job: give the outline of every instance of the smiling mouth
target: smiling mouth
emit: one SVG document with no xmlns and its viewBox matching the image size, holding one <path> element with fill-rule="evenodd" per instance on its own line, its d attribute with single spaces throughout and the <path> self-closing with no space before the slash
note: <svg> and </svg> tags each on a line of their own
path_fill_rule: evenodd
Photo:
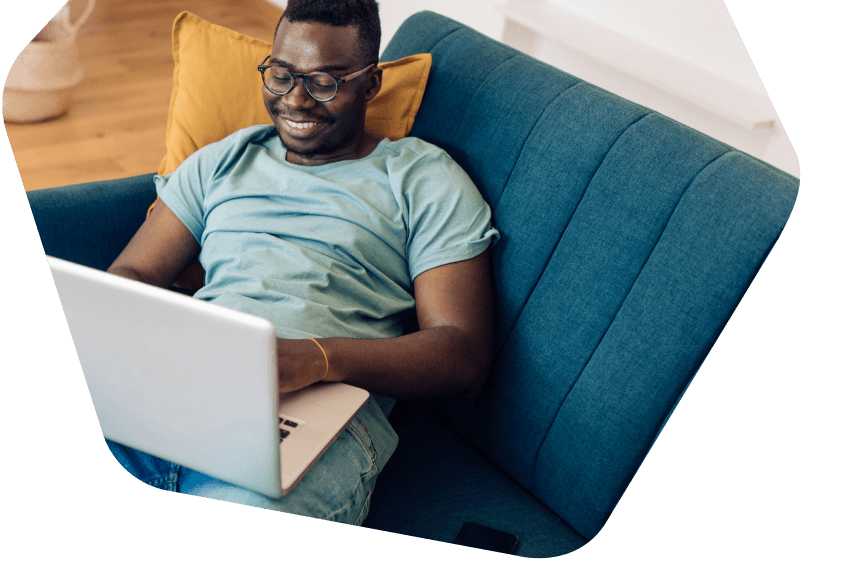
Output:
<svg viewBox="0 0 850 578">
<path fill-rule="evenodd" d="M 295 122 L 287 119 L 283 119 L 288 126 L 298 130 L 301 130 L 313 128 L 320 124 L 317 122 Z"/>
</svg>

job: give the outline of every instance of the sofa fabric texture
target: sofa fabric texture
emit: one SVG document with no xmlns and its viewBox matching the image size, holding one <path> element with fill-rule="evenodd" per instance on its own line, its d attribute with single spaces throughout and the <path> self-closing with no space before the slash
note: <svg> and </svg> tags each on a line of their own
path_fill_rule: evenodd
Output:
<svg viewBox="0 0 850 578">
<path fill-rule="evenodd" d="M 421 13 L 410 17 L 389 43 L 383 58 L 396 59 L 410 53 L 432 52 L 432 75 L 411 133 L 445 148 L 469 173 L 494 211 L 494 224 L 504 236 L 492 253 L 496 299 L 496 356 L 489 383 L 477 400 L 443 403 L 457 433 L 588 540 L 600 531 L 684 390 L 712 346 L 788 219 L 800 181 L 686 126 L 566 74 L 435 13 Z M 373 510 L 382 508 L 378 491 Z"/>
<path fill-rule="evenodd" d="M 428 52 L 433 58 L 429 81 L 411 133 L 443 148 L 467 171 L 491 207 L 502 238 L 491 254 L 496 304 L 494 364 L 485 390 L 476 399 L 439 402 L 398 402 L 390 418 L 400 437 L 399 447 L 378 480 L 366 527 L 450 542 L 465 521 L 476 522 L 518 535 L 517 556 L 550 557 L 573 551 L 598 534 L 777 239 L 792 210 L 799 184 L 796 178 L 664 116 L 570 76 L 442 16 L 425 11 L 408 18 L 390 42 L 382 61 Z M 107 267 L 139 226 L 154 195 L 152 174 L 128 179 L 29 193 L 46 253 L 99 268 Z"/>
</svg>

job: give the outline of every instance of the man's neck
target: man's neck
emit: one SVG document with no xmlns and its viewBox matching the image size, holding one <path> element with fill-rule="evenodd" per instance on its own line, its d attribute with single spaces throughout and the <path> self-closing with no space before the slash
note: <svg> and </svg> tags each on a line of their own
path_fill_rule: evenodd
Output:
<svg viewBox="0 0 850 578">
<path fill-rule="evenodd" d="M 381 138 L 364 132 L 361 138 L 345 147 L 332 152 L 319 155 L 312 155 L 302 156 L 291 150 L 287 150 L 286 155 L 286 160 L 293 164 L 307 166 L 317 166 L 347 160 L 355 160 L 364 158 L 373 152 L 381 140 Z"/>
</svg>

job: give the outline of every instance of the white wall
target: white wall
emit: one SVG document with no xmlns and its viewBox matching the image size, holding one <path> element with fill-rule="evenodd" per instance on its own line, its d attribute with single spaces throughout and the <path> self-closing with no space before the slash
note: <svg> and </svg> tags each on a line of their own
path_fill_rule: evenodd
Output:
<svg viewBox="0 0 850 578">
<path fill-rule="evenodd" d="M 576 11 L 622 34 L 633 37 L 660 49 L 693 62 L 714 73 L 766 94 L 744 45 L 722 0 L 548 0 L 548 3 L 563 9 Z"/>
</svg>

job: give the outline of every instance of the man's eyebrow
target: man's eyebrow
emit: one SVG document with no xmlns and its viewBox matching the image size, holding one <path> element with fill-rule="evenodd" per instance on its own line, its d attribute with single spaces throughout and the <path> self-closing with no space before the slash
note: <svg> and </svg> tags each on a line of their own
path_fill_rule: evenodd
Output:
<svg viewBox="0 0 850 578">
<path fill-rule="evenodd" d="M 341 72 L 350 69 L 353 65 L 338 64 L 340 65 L 328 65 L 315 68 L 309 72 Z M 289 62 L 274 58 L 271 58 L 269 62 L 274 65 L 289 69 L 295 69 Z"/>
</svg>

